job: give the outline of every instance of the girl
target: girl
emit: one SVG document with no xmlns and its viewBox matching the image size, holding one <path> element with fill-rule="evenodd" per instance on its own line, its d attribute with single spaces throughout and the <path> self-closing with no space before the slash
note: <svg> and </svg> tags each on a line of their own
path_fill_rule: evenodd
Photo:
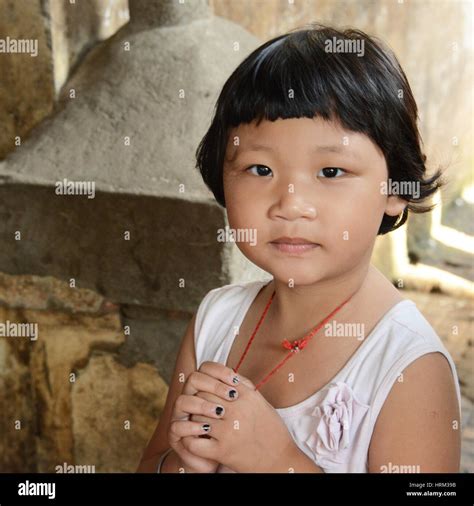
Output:
<svg viewBox="0 0 474 506">
<path fill-rule="evenodd" d="M 271 39 L 248 56 L 225 83 L 217 102 L 214 118 L 197 151 L 197 166 L 219 204 L 225 207 L 231 229 L 256 233 L 256 242 L 236 241 L 244 256 L 271 275 L 268 280 L 226 285 L 208 292 L 190 323 L 181 346 L 164 411 L 138 470 L 157 472 L 458 472 L 460 460 L 460 391 L 454 362 L 442 342 L 412 301 L 404 297 L 370 262 L 375 239 L 405 224 L 409 211 L 425 212 L 431 209 L 422 203 L 442 185 L 439 171 L 428 179 L 417 124 L 417 107 L 405 75 L 394 55 L 377 40 L 357 30 L 340 31 L 317 24 Z"/>
</svg>

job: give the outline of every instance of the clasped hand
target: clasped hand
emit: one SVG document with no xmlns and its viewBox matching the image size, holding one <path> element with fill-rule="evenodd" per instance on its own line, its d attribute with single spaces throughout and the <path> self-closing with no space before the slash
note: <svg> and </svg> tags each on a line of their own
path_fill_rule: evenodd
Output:
<svg viewBox="0 0 474 506">
<path fill-rule="evenodd" d="M 218 419 L 203 416 L 198 408 L 191 414 L 190 421 L 206 422 L 211 426 L 207 436 L 188 436 L 182 438 L 183 446 L 190 452 L 199 457 L 216 461 L 236 472 L 271 472 L 278 467 L 278 462 L 292 451 L 295 444 L 285 424 L 274 408 L 260 393 L 249 379 L 237 374 L 231 369 L 219 363 L 213 362 L 204 362 L 198 371 L 219 381 L 208 381 L 209 391 L 198 391 L 194 395 L 200 398 L 224 406 L 224 412 Z M 233 399 L 227 396 L 227 401 L 217 394 L 222 392 L 221 383 L 233 384 L 231 379 L 236 376 L 241 380 L 233 387 L 227 387 L 228 391 L 233 389 L 238 392 Z"/>
</svg>

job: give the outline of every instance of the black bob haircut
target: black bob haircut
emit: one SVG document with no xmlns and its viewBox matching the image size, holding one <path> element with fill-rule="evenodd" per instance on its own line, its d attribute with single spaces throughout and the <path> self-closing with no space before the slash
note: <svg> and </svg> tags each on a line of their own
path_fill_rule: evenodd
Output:
<svg viewBox="0 0 474 506">
<path fill-rule="evenodd" d="M 392 51 L 380 41 L 356 29 L 339 30 L 313 23 L 274 38 L 261 45 L 242 61 L 225 83 L 216 103 L 214 116 L 210 126 L 196 150 L 196 166 L 200 171 L 204 181 L 220 205 L 225 206 L 223 182 L 223 168 L 227 144 L 231 128 L 255 121 L 258 126 L 263 119 L 274 121 L 278 119 L 319 117 L 337 121 L 348 130 L 365 134 L 377 144 L 384 154 L 391 182 L 413 182 L 398 187 L 414 191 L 396 194 L 408 203 L 402 214 L 394 217 L 384 214 L 378 233 L 382 235 L 401 226 L 407 221 L 408 211 L 423 213 L 432 210 L 435 205 L 420 205 L 444 184 L 440 169 L 431 177 L 426 177 L 426 157 L 422 151 L 422 143 L 417 124 L 418 115 L 417 106 L 405 74 Z M 326 52 L 328 41 L 352 41 L 365 49 L 361 57 L 355 52 Z M 293 97 L 289 98 L 289 89 L 294 90 Z"/>
</svg>

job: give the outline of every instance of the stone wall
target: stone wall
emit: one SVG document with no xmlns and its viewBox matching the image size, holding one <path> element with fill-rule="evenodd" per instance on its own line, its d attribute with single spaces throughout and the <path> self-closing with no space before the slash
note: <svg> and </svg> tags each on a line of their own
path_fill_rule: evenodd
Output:
<svg viewBox="0 0 474 506">
<path fill-rule="evenodd" d="M 99 41 L 107 39 L 128 21 L 128 0 L 90 0 L 86 2 L 78 0 L 1 0 L 0 5 L 0 39 L 27 40 L 37 41 L 36 51 L 28 54 L 22 53 L 0 53 L 0 147 L 0 160 L 17 147 L 34 127 L 53 112 L 58 92 L 85 53 Z"/>
<path fill-rule="evenodd" d="M 96 471 L 132 471 L 134 463 L 138 461 L 144 444 L 163 407 L 167 392 L 167 384 L 153 366 L 145 363 L 138 363 L 131 367 L 121 365 L 117 357 L 125 341 L 125 332 L 122 326 L 118 306 L 109 303 L 95 292 L 85 289 L 75 288 L 52 277 L 0 275 L 0 322 L 33 323 L 38 326 L 37 339 L 26 337 L 0 338 L 0 389 L 2 400 L 0 419 L 1 446 L 0 470 L 12 472 L 55 472 L 56 465 L 69 464 L 94 465 Z"/>
</svg>

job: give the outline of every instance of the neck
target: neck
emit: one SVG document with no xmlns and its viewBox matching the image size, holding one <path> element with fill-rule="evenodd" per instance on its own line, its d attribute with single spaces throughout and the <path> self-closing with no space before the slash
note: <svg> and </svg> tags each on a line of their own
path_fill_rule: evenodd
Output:
<svg viewBox="0 0 474 506">
<path fill-rule="evenodd" d="M 275 279 L 271 283 L 270 293 L 275 289 L 275 295 L 268 315 L 277 328 L 284 328 L 288 326 L 295 328 L 313 326 L 324 319 L 339 305 L 351 297 L 350 301 L 340 311 L 341 315 L 350 308 L 356 306 L 359 299 L 363 299 L 363 290 L 374 269 L 369 263 L 362 268 L 356 269 L 339 277 L 307 285 L 290 286 L 285 282 Z"/>
</svg>

